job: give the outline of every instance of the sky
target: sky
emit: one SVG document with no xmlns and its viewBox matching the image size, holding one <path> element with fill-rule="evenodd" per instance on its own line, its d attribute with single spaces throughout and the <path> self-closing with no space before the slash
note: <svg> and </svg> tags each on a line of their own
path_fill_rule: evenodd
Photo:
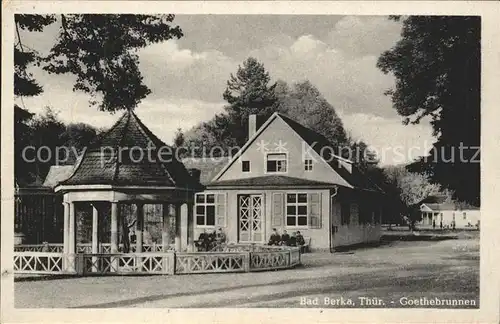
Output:
<svg viewBox="0 0 500 324">
<path fill-rule="evenodd" d="M 392 21 L 383 16 L 257 15 L 177 15 L 173 23 L 182 27 L 184 38 L 148 46 L 139 52 L 140 68 L 145 83 L 153 92 L 136 108 L 136 113 L 155 134 L 167 143 L 171 143 L 178 127 L 187 130 L 199 123 L 210 119 L 225 106 L 222 94 L 231 73 L 235 73 L 245 59 L 252 56 L 264 64 L 273 81 L 280 79 L 290 84 L 307 80 L 316 86 L 340 116 L 346 129 L 353 137 L 364 141 L 379 153 L 382 165 L 405 163 L 425 153 L 435 140 L 428 119 L 417 125 L 404 125 L 384 92 L 394 86 L 395 80 L 392 75 L 384 75 L 376 66 L 377 59 L 382 52 L 391 48 L 400 39 L 401 23 Z M 33 67 L 31 71 L 45 90 L 40 96 L 15 100 L 32 112 L 39 113 L 47 106 L 54 108 L 64 122 L 84 122 L 97 127 L 110 127 L 119 117 L 120 113 L 114 114 L 99 111 L 88 104 L 89 95 L 71 90 L 75 79 L 72 75 L 51 75 L 38 68 Z M 48 52 L 58 34 L 59 25 L 55 24 L 40 32 L 26 32 L 21 35 L 23 44 L 44 53 Z"/>
</svg>

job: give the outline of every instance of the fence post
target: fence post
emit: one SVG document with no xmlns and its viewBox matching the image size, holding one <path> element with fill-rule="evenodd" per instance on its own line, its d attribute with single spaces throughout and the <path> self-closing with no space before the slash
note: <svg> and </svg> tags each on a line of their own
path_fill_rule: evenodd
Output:
<svg viewBox="0 0 500 324">
<path fill-rule="evenodd" d="M 174 275 L 175 273 L 175 253 L 171 252 L 166 252 L 163 258 L 163 271 L 165 274 Z"/>
<path fill-rule="evenodd" d="M 249 272 L 251 267 L 251 252 L 244 252 L 244 270 L 245 272 Z"/>
<path fill-rule="evenodd" d="M 172 261 L 172 274 L 175 275 L 176 273 L 177 257 L 177 253 L 174 249 L 172 252 L 173 263 Z"/>
<path fill-rule="evenodd" d="M 77 275 L 79 275 L 83 276 L 85 273 L 85 267 L 84 260 L 85 262 L 84 255 L 86 254 L 78 253 L 75 258 L 75 270 Z"/>
</svg>

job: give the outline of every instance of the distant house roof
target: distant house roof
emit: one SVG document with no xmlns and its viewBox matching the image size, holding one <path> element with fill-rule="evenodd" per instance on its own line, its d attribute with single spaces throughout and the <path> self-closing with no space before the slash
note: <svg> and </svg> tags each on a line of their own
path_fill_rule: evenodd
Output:
<svg viewBox="0 0 500 324">
<path fill-rule="evenodd" d="M 61 182 L 68 179 L 71 175 L 74 167 L 73 165 L 55 165 L 50 167 L 49 171 L 43 183 L 43 187 L 47 187 L 54 188 Z"/>
<path fill-rule="evenodd" d="M 272 176 L 265 176 L 248 178 L 229 180 L 225 180 L 212 182 L 207 184 L 207 187 L 213 188 L 218 187 L 250 187 L 254 186 L 263 187 L 284 187 L 288 186 L 299 187 L 314 187 L 312 186 L 321 187 L 332 187 L 335 185 L 327 182 L 323 182 L 305 179 L 285 176 L 270 175 Z"/>
<path fill-rule="evenodd" d="M 424 203 L 427 204 L 441 204 L 447 201 L 448 200 L 448 196 L 444 195 L 431 195 L 420 201 L 419 205 Z"/>
<path fill-rule="evenodd" d="M 219 172 L 229 161 L 231 159 L 228 157 L 222 157 L 218 158 L 186 158 L 181 160 L 187 169 L 194 168 L 200 170 L 201 174 L 200 175 L 200 183 L 204 185 L 208 184 Z"/>
<path fill-rule="evenodd" d="M 422 206 L 426 205 L 425 206 L 434 211 L 457 210 L 456 209 L 456 205 L 453 203 L 424 203 L 420 205 Z"/>
<path fill-rule="evenodd" d="M 181 162 L 175 158 L 174 150 L 159 139 L 143 124 L 133 111 L 129 110 L 125 112 L 112 128 L 102 135 L 101 139 L 86 150 L 84 154 L 75 165 L 74 171 L 68 179 L 59 183 L 63 185 L 104 184 L 123 186 L 161 186 L 185 188 L 191 188 L 199 186 Z M 163 155 L 162 159 L 154 158 L 158 152 L 169 153 L 168 155 Z M 153 158 L 149 158 L 147 150 L 151 150 Z M 140 158 L 141 151 L 144 156 Z M 119 151 L 123 152 L 120 157 Z"/>
</svg>

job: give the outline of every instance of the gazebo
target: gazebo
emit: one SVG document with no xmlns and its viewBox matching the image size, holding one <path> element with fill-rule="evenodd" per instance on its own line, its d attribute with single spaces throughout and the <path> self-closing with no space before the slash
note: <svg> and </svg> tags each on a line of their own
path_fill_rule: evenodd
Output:
<svg viewBox="0 0 500 324">
<path fill-rule="evenodd" d="M 70 176 L 56 186 L 55 191 L 63 195 L 64 211 L 63 252 L 67 257 L 66 270 L 72 271 L 76 268 L 74 256 L 78 252 L 76 239 L 77 235 L 76 209 L 83 204 L 92 205 L 92 230 L 91 251 L 93 255 L 100 253 L 99 247 L 104 225 L 109 234 L 110 254 L 127 253 L 127 248 L 123 247 L 119 251 L 119 231 L 125 239 L 130 226 L 120 214 L 120 204 L 133 205 L 132 211 L 134 220 L 136 243 L 134 252 L 138 254 L 143 252 L 144 204 L 162 204 L 162 251 L 167 252 L 171 240 L 168 219 L 171 210 L 175 216 L 175 250 L 180 251 L 193 249 L 193 205 L 195 192 L 202 190 L 196 170 L 188 170 L 177 158 L 175 150 L 160 140 L 145 126 L 132 110 L 127 110 L 110 130 L 106 132 L 78 158 Z M 187 237 L 182 235 L 181 226 L 187 226 Z M 101 220 L 110 217 L 109 224 Z"/>
</svg>

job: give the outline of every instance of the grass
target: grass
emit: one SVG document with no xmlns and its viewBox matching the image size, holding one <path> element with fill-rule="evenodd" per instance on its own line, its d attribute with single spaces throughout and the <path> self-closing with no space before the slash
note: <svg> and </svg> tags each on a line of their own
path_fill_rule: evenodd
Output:
<svg viewBox="0 0 500 324">
<path fill-rule="evenodd" d="M 456 239 L 445 241 L 389 242 L 378 247 L 366 247 L 343 253 L 315 253 L 302 255 L 303 266 L 288 270 L 252 273 L 183 275 L 174 276 L 100 277 L 71 278 L 42 281 L 24 281 L 15 283 L 15 306 L 21 308 L 43 307 L 52 308 L 167 307 L 329 307 L 321 304 L 325 297 L 351 299 L 356 303 L 353 307 L 404 307 L 399 302 L 400 297 L 453 298 L 475 300 L 478 307 L 479 285 L 479 240 Z M 384 305 L 361 305 L 357 297 L 377 297 L 384 301 Z M 301 298 L 320 299 L 320 305 L 314 306 L 300 305 Z"/>
</svg>

